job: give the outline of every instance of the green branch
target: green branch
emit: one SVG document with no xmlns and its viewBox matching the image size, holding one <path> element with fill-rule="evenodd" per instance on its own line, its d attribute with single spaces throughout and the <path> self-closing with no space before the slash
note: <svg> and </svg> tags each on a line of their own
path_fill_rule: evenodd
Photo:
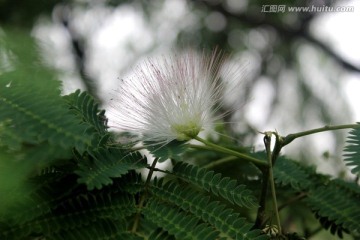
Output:
<svg viewBox="0 0 360 240">
<path fill-rule="evenodd" d="M 277 201 L 275 185 L 274 181 L 273 170 L 273 166 L 272 168 L 273 162 L 273 155 L 271 149 L 271 133 L 269 134 L 265 134 L 264 138 L 264 142 L 266 150 L 269 167 L 269 178 L 271 191 L 273 202 L 273 206 L 276 218 L 276 220 L 279 232 L 282 233 L 281 225 L 278 208 Z"/>
<path fill-rule="evenodd" d="M 285 137 L 281 136 L 276 132 L 265 132 L 265 137 L 269 141 L 265 143 L 266 150 L 268 154 L 268 158 L 269 168 L 263 168 L 263 184 L 260 199 L 260 206 L 258 210 L 257 217 L 255 223 L 255 227 L 259 227 L 265 222 L 263 221 L 265 214 L 265 202 L 267 190 L 267 183 L 266 179 L 269 179 L 272 195 L 274 202 L 274 206 L 277 220 L 280 232 L 281 232 L 280 220 L 279 217 L 278 212 L 281 208 L 277 207 L 275 188 L 274 180 L 273 179 L 272 167 L 275 163 L 283 147 L 287 145 L 296 139 L 302 137 L 318 133 L 329 131 L 345 129 L 358 128 L 360 127 L 360 124 L 343 124 L 345 125 L 328 126 L 300 132 L 291 134 L 289 134 Z M 275 146 L 271 152 L 270 146 L 270 142 L 272 134 L 276 136 Z"/>
<path fill-rule="evenodd" d="M 208 141 L 197 136 L 193 138 L 209 147 L 205 149 L 216 151 L 240 158 L 252 163 L 259 167 L 268 167 L 268 163 L 266 162 L 247 155 L 218 145 L 212 143 Z M 191 145 L 191 147 L 195 147 L 198 145 Z M 203 146 L 200 146 L 198 147 L 204 149 Z"/>
<path fill-rule="evenodd" d="M 209 163 L 201 167 L 206 168 L 213 168 L 219 165 L 221 165 L 225 163 L 233 161 L 239 158 L 235 156 L 227 156 L 229 157 L 225 157 Z"/>
<path fill-rule="evenodd" d="M 144 205 L 146 197 L 147 197 L 147 190 L 151 180 L 156 165 L 158 161 L 158 158 L 155 158 L 151 166 L 145 183 L 144 188 L 144 192 L 141 197 L 139 204 L 138 209 L 132 228 L 131 232 L 135 233 L 137 230 L 141 216 L 141 211 Z"/>
<path fill-rule="evenodd" d="M 257 213 L 256 219 L 255 221 L 254 228 L 263 228 L 263 225 L 265 217 L 266 203 L 268 187 L 269 172 L 269 168 L 264 168 L 262 171 L 263 177 L 262 175 L 262 180 L 261 191 L 259 199 L 259 207 Z"/>
<path fill-rule="evenodd" d="M 272 131 L 264 132 L 265 135 L 275 135 L 276 139 L 274 148 L 272 152 L 272 165 L 274 165 L 283 147 L 287 145 L 296 139 L 302 137 L 318 133 L 329 131 L 339 130 L 346 129 L 356 128 L 360 128 L 360 124 L 343 124 L 345 125 L 341 125 L 329 126 L 329 125 L 319 128 L 309 130 L 296 133 L 289 134 L 285 137 L 280 135 L 276 132 Z"/>
<path fill-rule="evenodd" d="M 284 208 L 293 203 L 305 198 L 307 195 L 307 193 L 306 192 L 302 192 L 300 193 L 292 198 L 291 198 L 284 203 L 280 206 L 278 207 L 278 211 L 280 211 Z"/>
<path fill-rule="evenodd" d="M 290 143 L 294 140 L 298 138 L 310 135 L 317 133 L 329 131 L 354 128 L 359 128 L 360 126 L 360 124 L 346 124 L 344 125 L 340 125 L 330 126 L 328 125 L 323 127 L 310 130 L 296 133 L 290 134 L 285 137 L 282 137 L 282 146 L 284 146 Z"/>
<path fill-rule="evenodd" d="M 307 195 L 307 193 L 303 192 L 294 197 L 290 199 L 278 207 L 278 210 L 279 212 L 283 209 L 291 204 L 300 200 L 306 197 Z M 268 218 L 263 221 L 265 223 L 269 222 L 270 218 Z"/>
</svg>

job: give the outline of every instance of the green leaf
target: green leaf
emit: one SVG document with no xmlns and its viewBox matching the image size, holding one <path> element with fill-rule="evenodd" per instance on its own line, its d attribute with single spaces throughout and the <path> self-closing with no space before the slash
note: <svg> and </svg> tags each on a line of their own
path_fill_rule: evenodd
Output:
<svg viewBox="0 0 360 240">
<path fill-rule="evenodd" d="M 222 177 L 221 173 L 216 173 L 213 171 L 209 171 L 203 168 L 187 164 L 187 163 L 180 162 L 175 164 L 173 168 L 173 174 L 180 177 L 184 180 L 199 187 L 204 190 L 212 193 L 225 199 L 231 203 L 242 207 L 253 208 L 258 206 L 256 199 L 252 194 L 252 192 L 243 185 L 239 185 L 236 180 L 233 180 L 228 177 Z"/>
<path fill-rule="evenodd" d="M 276 183 L 281 185 L 286 186 L 290 185 L 294 190 L 298 191 L 306 189 L 310 187 L 311 183 L 310 179 L 310 175 L 306 172 L 305 168 L 298 163 L 284 157 L 281 157 L 277 159 L 277 160 L 273 170 L 274 171 L 274 175 L 275 181 Z"/>
<path fill-rule="evenodd" d="M 155 157 L 159 158 L 159 162 L 162 162 L 168 159 L 174 159 L 179 160 L 180 155 L 185 151 L 185 149 L 186 145 L 181 141 L 174 140 L 167 144 L 166 145 L 162 144 L 158 144 L 153 142 L 145 141 L 144 144 L 147 148 Z"/>
<path fill-rule="evenodd" d="M 61 82 L 56 77 L 56 72 L 52 69 L 40 58 L 39 53 L 40 52 L 34 40 L 31 36 L 31 33 L 23 28 L 2 28 L 0 35 L 0 52 L 2 56 L 0 63 L 0 86 L 28 85 L 26 86 L 31 87 L 38 92 L 46 93 L 50 96 L 59 96 L 60 94 Z"/>
<path fill-rule="evenodd" d="M 306 201 L 315 212 L 322 217 L 326 217 L 329 221 L 333 221 L 334 224 L 341 226 L 351 231 L 358 232 L 360 231 L 360 215 L 359 194 L 348 190 L 350 189 L 346 186 L 342 186 L 348 184 L 340 184 L 336 181 L 331 181 L 328 185 L 312 189 L 309 193 Z"/>
<path fill-rule="evenodd" d="M 87 123 L 97 131 L 100 135 L 104 135 L 107 129 L 106 122 L 107 120 L 105 116 L 105 111 L 100 110 L 98 105 L 95 101 L 93 97 L 86 92 L 81 92 L 78 90 L 71 94 L 64 97 L 68 103 L 70 107 L 70 109 L 74 111 L 76 115 L 78 115 L 82 120 L 82 122 Z"/>
<path fill-rule="evenodd" d="M 15 84 L 9 87 L 0 84 L 0 122 L 6 122 L 6 129 L 2 128 L 1 136 L 10 135 L 22 142 L 32 144 L 37 144 L 43 142 L 47 142 L 51 145 L 66 149 L 70 149 L 74 147 L 80 152 L 84 152 L 87 146 L 91 145 L 92 135 L 86 132 L 86 127 L 78 122 L 76 118 L 69 111 L 63 100 L 59 96 L 51 95 L 40 91 L 34 87 L 23 85 L 16 86 Z"/>
<path fill-rule="evenodd" d="M 204 223 L 201 223 L 198 218 L 194 217 L 167 205 L 157 201 L 152 200 L 148 202 L 143 212 L 144 216 L 149 220 L 161 227 L 177 238 L 175 239 L 190 240 L 195 240 L 197 239 L 202 240 L 206 239 L 209 240 L 213 239 L 217 239 L 219 233 L 213 230 L 211 227 Z"/>
<path fill-rule="evenodd" d="M 28 197 L 34 187 L 34 186 L 26 182 L 27 176 L 35 169 L 32 165 L 33 162 L 29 163 L 29 162 L 14 161 L 14 155 L 7 152 L 2 148 L 0 146 L 0 221 L 1 223 L 5 216 L 13 216 L 15 213 L 11 211 L 14 206 L 21 206 L 31 204 L 33 203 Z"/>
<path fill-rule="evenodd" d="M 130 153 L 120 149 L 111 148 L 107 149 L 99 149 L 95 152 L 91 152 L 92 159 L 83 159 L 79 164 L 79 169 L 74 172 L 80 176 L 77 182 L 86 184 L 87 188 L 91 190 L 95 188 L 100 189 L 104 186 L 113 183 L 113 180 L 110 178 L 116 178 L 120 177 L 125 174 L 131 170 L 136 169 L 143 168 L 147 166 L 146 160 L 138 153 Z"/>
<path fill-rule="evenodd" d="M 201 193 L 196 191 L 190 187 L 185 187 L 173 181 L 169 181 L 165 185 L 161 179 L 160 181 L 155 181 L 149 190 L 154 196 L 174 206 L 174 208 L 179 208 L 186 212 L 190 212 L 202 221 L 211 225 L 219 231 L 221 236 L 227 239 L 251 239 L 260 239 L 261 231 L 259 230 L 252 230 L 253 224 L 248 223 L 244 218 L 240 217 L 240 214 L 222 204 L 217 201 L 211 201 L 209 197 Z"/>
<path fill-rule="evenodd" d="M 154 230 L 150 235 L 148 239 L 151 240 L 175 240 L 174 236 L 171 235 L 170 236 L 168 232 L 163 230 L 164 229 L 158 228 Z"/>
<path fill-rule="evenodd" d="M 95 222 L 91 222 L 90 224 L 73 229 L 70 231 L 61 231 L 57 234 L 51 235 L 51 239 L 58 240 L 64 240 L 62 239 L 71 240 L 87 240 L 91 239 L 102 240 L 115 240 L 119 239 L 134 240 L 143 240 L 143 238 L 127 232 L 126 227 L 126 221 L 119 221 L 107 219 L 100 220 Z"/>
<path fill-rule="evenodd" d="M 125 219 L 128 216 L 136 212 L 135 201 L 134 197 L 123 192 L 111 193 L 107 193 L 97 192 L 97 194 L 90 193 L 82 194 L 72 198 L 69 198 L 59 203 L 48 213 L 26 222 L 14 226 L 7 229 L 3 229 L 0 233 L 0 238 L 5 239 L 22 239 L 33 234 L 36 234 L 44 236 L 49 239 L 52 239 L 60 234 L 70 234 L 71 231 L 76 231 L 93 223 L 97 223 L 102 224 L 104 220 L 108 219 L 112 221 L 116 221 Z"/>
<path fill-rule="evenodd" d="M 351 172 L 355 174 L 359 174 L 360 172 L 360 128 L 356 128 L 352 130 L 351 130 L 348 136 L 347 141 L 347 146 L 345 146 L 344 150 L 345 154 L 344 154 L 346 165 L 352 167 Z"/>
</svg>

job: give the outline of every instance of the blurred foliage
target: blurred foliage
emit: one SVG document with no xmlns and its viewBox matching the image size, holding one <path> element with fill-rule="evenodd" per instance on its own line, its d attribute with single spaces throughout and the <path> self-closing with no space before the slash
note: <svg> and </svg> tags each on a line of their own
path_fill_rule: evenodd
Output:
<svg viewBox="0 0 360 240">
<path fill-rule="evenodd" d="M 35 1 L 19 0 L 0 0 L 0 23 L 13 26 L 24 27 L 31 28 L 40 15 L 50 15 L 56 5 L 60 3 L 67 3 L 72 2 L 66 0 L 50 1 L 42 0 L 34 2 Z"/>
<path fill-rule="evenodd" d="M 32 142 L 22 145 L 22 137 L 26 138 L 25 134 L 23 135 L 24 128 L 30 134 L 39 134 L 35 131 L 29 132 L 31 128 L 25 124 L 22 129 L 16 126 L 9 116 L 8 105 L 6 94 L 10 88 L 15 88 L 27 89 L 28 104 L 33 99 L 45 98 L 54 99 L 59 98 L 60 88 L 60 83 L 54 79 L 54 72 L 44 67 L 40 60 L 32 38 L 29 35 L 28 31 L 16 28 L 14 29 L 6 29 L 1 35 L 0 44 L 0 51 L 3 57 L 0 68 L 2 71 L 0 74 L 1 116 L 2 120 L 0 124 L 0 137 L 1 157 L 0 166 L 1 184 L 0 188 L 1 194 L 1 200 L 0 211 L 4 212 L 10 204 L 27 201 L 27 194 L 32 187 L 32 183 L 24 183 L 24 180 L 30 175 L 44 167 L 44 160 L 54 153 L 45 143 L 41 146 L 31 147 Z M 24 116 L 16 115 L 16 121 L 22 121 Z M 65 155 L 64 151 L 56 154 Z M 28 154 L 28 160 L 24 155 Z M 46 148 L 46 153 L 43 152 Z"/>
<path fill-rule="evenodd" d="M 2 56 L 0 64 L 1 74 L 1 84 L 18 85 L 25 85 L 32 86 L 39 89 L 50 96 L 57 96 L 60 92 L 61 83 L 56 80 L 56 73 L 45 65 L 39 56 L 39 49 L 35 45 L 34 39 L 30 35 L 30 29 L 14 27 L 8 27 L 1 29 L 0 42 L 1 42 L 0 49 Z"/>
</svg>

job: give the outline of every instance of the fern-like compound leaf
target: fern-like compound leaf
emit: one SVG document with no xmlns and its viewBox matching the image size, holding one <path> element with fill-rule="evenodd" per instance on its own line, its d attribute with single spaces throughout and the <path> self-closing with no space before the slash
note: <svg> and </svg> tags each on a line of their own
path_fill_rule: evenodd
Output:
<svg viewBox="0 0 360 240">
<path fill-rule="evenodd" d="M 309 179 L 310 175 L 306 172 L 305 168 L 301 166 L 296 162 L 283 157 L 281 157 L 277 159 L 277 160 L 273 170 L 274 174 L 275 182 L 283 186 L 291 186 L 293 189 L 298 191 L 301 190 L 307 189 L 311 185 L 311 181 Z"/>
<path fill-rule="evenodd" d="M 222 177 L 221 173 L 216 173 L 213 171 L 209 171 L 205 169 L 185 163 L 179 162 L 173 167 L 173 172 L 176 176 L 180 177 L 184 180 L 193 184 L 205 190 L 223 198 L 232 203 L 242 207 L 252 208 L 257 206 L 256 198 L 253 195 L 251 191 L 247 189 L 245 185 L 239 185 L 236 180 L 233 180 L 228 177 Z"/>
<path fill-rule="evenodd" d="M 148 141 L 144 141 L 144 145 L 146 145 L 151 154 L 155 157 L 157 157 L 159 162 L 162 162 L 168 159 L 179 159 L 179 157 L 185 150 L 185 146 L 183 142 L 175 140 L 172 141 L 165 145 L 162 142 L 161 144 L 153 142 Z"/>
<path fill-rule="evenodd" d="M 309 193 L 306 201 L 315 212 L 321 217 L 325 217 L 334 224 L 338 225 L 348 230 L 356 232 L 360 232 L 360 212 L 359 197 L 358 193 L 353 194 L 355 193 L 351 190 L 350 192 L 348 187 L 345 187 L 337 182 L 331 181 L 328 185 L 313 189 Z"/>
<path fill-rule="evenodd" d="M 160 228 L 158 228 L 154 230 L 150 235 L 148 239 L 151 240 L 175 240 L 174 236 L 173 235 L 169 235 L 169 233 Z"/>
<path fill-rule="evenodd" d="M 21 225 L 36 219 L 40 217 L 50 213 L 56 204 L 63 201 L 64 197 L 68 196 L 74 188 L 69 186 L 73 186 L 76 182 L 76 176 L 69 176 L 65 173 L 54 170 L 54 172 L 42 174 L 29 180 L 27 185 L 29 190 L 28 194 L 25 194 L 21 197 L 25 198 L 25 204 L 20 204 L 12 205 L 7 212 L 8 212 L 8 216 L 4 216 L 4 220 L 5 219 L 13 224 Z M 1 220 L 1 214 L 0 215 Z"/>
<path fill-rule="evenodd" d="M 180 211 L 175 208 L 169 206 L 158 201 L 153 200 L 148 202 L 143 212 L 145 218 L 166 230 L 171 234 L 175 236 L 176 239 L 189 240 L 201 240 L 205 239 L 210 240 L 215 239 L 219 236 L 218 232 L 213 230 L 209 225 L 205 223 L 201 223 L 199 219 L 182 211 Z"/>
<path fill-rule="evenodd" d="M 24 85 L 15 85 L 7 87 L 0 84 L 0 123 L 5 122 L 8 124 L 6 129 L 10 129 L 12 136 L 19 139 L 23 142 L 31 144 L 37 144 L 43 142 L 47 142 L 52 145 L 66 149 L 75 147 L 80 152 L 84 152 L 89 145 L 91 145 L 92 135 L 86 131 L 86 127 L 78 122 L 73 114 L 69 112 L 68 108 L 64 102 L 60 97 L 52 94 L 48 96 L 46 92 L 37 91 L 38 89 Z"/>
<path fill-rule="evenodd" d="M 209 197 L 189 187 L 185 188 L 174 182 L 169 180 L 165 185 L 161 179 L 160 181 L 155 181 L 153 186 L 150 189 L 151 193 L 157 198 L 181 209 L 186 212 L 189 212 L 204 222 L 213 226 L 216 230 L 220 232 L 220 236 L 224 237 L 227 239 L 263 239 L 259 230 L 250 230 L 253 225 L 248 222 L 232 209 L 228 208 L 223 204 L 222 204 L 217 201 L 211 201 Z"/>
<path fill-rule="evenodd" d="M 353 182 L 349 182 L 339 179 L 336 179 L 332 180 L 332 183 L 350 194 L 354 196 L 356 196 L 360 198 L 360 187 L 357 183 Z"/>
<path fill-rule="evenodd" d="M 64 234 L 68 234 L 72 231 L 76 231 L 93 223 L 97 223 L 101 224 L 103 220 L 110 219 L 113 221 L 121 220 L 130 215 L 136 212 L 135 202 L 134 197 L 120 192 L 116 193 L 99 193 L 97 194 L 82 194 L 73 198 L 67 199 L 63 202 L 58 204 L 52 211 L 29 221 L 14 226 L 4 230 L 0 234 L 0 239 L 23 239 L 28 236 L 33 235 L 37 235 L 52 239 Z"/>
<path fill-rule="evenodd" d="M 122 221 L 116 221 L 108 219 L 103 219 L 89 224 L 84 226 L 81 226 L 70 231 L 63 231 L 53 235 L 51 239 L 58 240 L 87 240 L 91 239 L 102 240 L 116 240 L 120 239 L 133 240 L 143 240 L 143 238 L 130 233 L 126 231 L 126 222 Z"/>
<path fill-rule="evenodd" d="M 82 118 L 83 122 L 87 123 L 90 125 L 101 135 L 105 133 L 107 128 L 106 123 L 107 120 L 104 114 L 105 112 L 100 110 L 98 106 L 93 97 L 86 92 L 81 92 L 78 90 L 70 95 L 64 96 L 70 107 L 76 114 Z"/>
<path fill-rule="evenodd" d="M 91 190 L 95 188 L 100 189 L 104 186 L 113 183 L 112 178 L 120 177 L 125 174 L 131 170 L 136 169 L 143 168 L 147 166 L 146 160 L 138 153 L 129 153 L 120 149 L 111 148 L 107 149 L 100 149 L 97 151 L 91 153 L 93 158 L 82 161 L 79 164 L 79 170 L 74 172 L 80 176 L 77 182 L 86 184 L 87 188 Z"/>
<path fill-rule="evenodd" d="M 347 146 L 345 146 L 344 151 L 345 152 L 344 157 L 345 157 L 344 161 L 345 161 L 347 166 L 352 167 L 351 172 L 355 174 L 360 174 L 360 128 L 356 128 L 352 130 L 351 130 L 347 139 Z"/>
</svg>

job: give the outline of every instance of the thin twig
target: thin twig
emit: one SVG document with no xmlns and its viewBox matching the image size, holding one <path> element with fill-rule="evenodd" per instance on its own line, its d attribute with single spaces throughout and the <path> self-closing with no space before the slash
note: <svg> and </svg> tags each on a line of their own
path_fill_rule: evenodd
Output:
<svg viewBox="0 0 360 240">
<path fill-rule="evenodd" d="M 263 227 L 263 225 L 265 217 L 266 203 L 268 186 L 269 180 L 268 182 L 269 176 L 269 170 L 268 168 L 264 168 L 262 171 L 263 174 L 261 191 L 259 201 L 259 206 L 255 222 L 254 227 L 254 229 L 258 229 Z"/>
<path fill-rule="evenodd" d="M 303 192 L 294 197 L 289 199 L 289 200 L 284 203 L 278 207 L 278 211 L 280 211 L 287 206 L 304 198 L 307 196 L 307 193 Z"/>
<path fill-rule="evenodd" d="M 134 224 L 133 224 L 131 232 L 135 233 L 136 232 L 140 221 L 141 215 L 141 211 L 144 205 L 146 197 L 147 197 L 147 192 L 148 186 L 151 180 L 158 158 L 155 158 L 152 164 L 147 177 L 144 187 L 144 192 L 141 197 L 138 208 L 137 213 L 135 217 Z"/>
<path fill-rule="evenodd" d="M 286 202 L 279 206 L 278 209 L 279 212 L 283 209 L 289 205 L 302 199 L 306 197 L 307 195 L 308 194 L 304 192 L 290 199 Z M 263 224 L 267 223 L 270 219 L 269 217 L 267 218 L 263 221 Z"/>
<path fill-rule="evenodd" d="M 277 225 L 279 232 L 282 233 L 281 223 L 278 209 L 276 192 L 274 180 L 272 164 L 273 160 L 271 148 L 271 138 L 272 134 L 265 134 L 264 138 L 264 142 L 266 150 L 269 167 L 269 177 L 268 179 L 270 183 L 271 193 L 272 194 L 273 206 L 275 214 Z"/>
<path fill-rule="evenodd" d="M 290 134 L 283 138 L 282 146 L 285 146 L 290 143 L 294 140 L 298 138 L 310 135 L 317 133 L 329 131 L 354 128 L 359 128 L 360 126 L 360 124 L 343 124 L 345 125 L 340 125 L 330 126 L 328 125 L 323 127 L 305 131 L 300 132 L 296 133 Z"/>
<path fill-rule="evenodd" d="M 266 162 L 247 155 L 233 150 L 231 149 L 226 148 L 210 142 L 197 136 L 194 139 L 198 140 L 199 142 L 204 143 L 206 146 L 210 147 L 211 150 L 227 154 L 238 157 L 238 158 L 243 159 L 254 164 L 260 168 L 269 166 L 268 165 L 268 163 Z"/>
<path fill-rule="evenodd" d="M 233 161 L 237 159 L 238 159 L 238 157 L 232 156 L 227 156 L 229 157 L 225 157 L 215 161 L 209 163 L 201 167 L 204 168 L 213 168 L 219 165 L 221 165 L 225 163 Z"/>
</svg>

